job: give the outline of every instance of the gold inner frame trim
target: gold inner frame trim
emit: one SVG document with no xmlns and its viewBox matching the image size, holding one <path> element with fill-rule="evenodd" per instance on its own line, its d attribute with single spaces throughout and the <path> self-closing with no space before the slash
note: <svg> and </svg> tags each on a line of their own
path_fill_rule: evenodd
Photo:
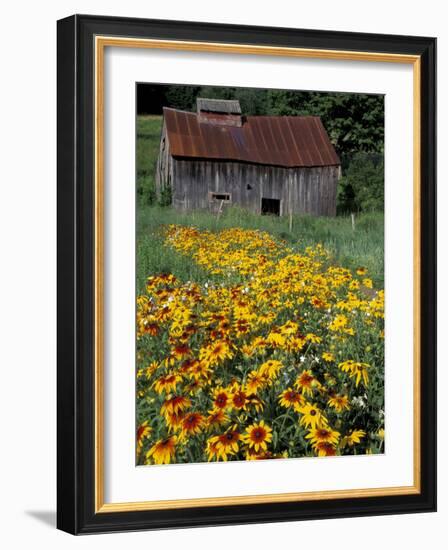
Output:
<svg viewBox="0 0 448 550">
<path fill-rule="evenodd" d="M 109 36 L 96 36 L 94 45 L 95 59 L 95 274 L 94 282 L 95 286 L 95 344 L 94 348 L 95 390 L 95 423 L 94 428 L 95 446 L 95 496 L 94 503 L 95 513 L 102 513 L 233 505 L 325 500 L 337 499 L 419 494 L 421 490 L 420 393 L 421 360 L 420 345 L 420 286 L 421 252 L 420 246 L 421 202 L 421 139 L 420 135 L 421 107 L 421 56 L 373 52 L 315 49 L 188 41 L 128 38 Z M 413 398 L 414 452 L 413 485 L 408 486 L 319 491 L 169 500 L 113 503 L 105 503 L 104 498 L 104 313 L 104 92 L 104 52 L 106 47 L 136 48 L 252 55 L 279 56 L 335 60 L 399 63 L 413 64 L 413 246 L 414 254 L 413 277 L 413 295 L 414 299 L 413 320 L 414 345 L 413 354 Z"/>
</svg>

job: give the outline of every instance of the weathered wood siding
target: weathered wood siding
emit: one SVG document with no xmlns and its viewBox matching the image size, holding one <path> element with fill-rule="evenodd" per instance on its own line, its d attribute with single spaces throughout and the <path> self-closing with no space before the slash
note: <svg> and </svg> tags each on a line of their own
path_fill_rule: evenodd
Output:
<svg viewBox="0 0 448 550">
<path fill-rule="evenodd" d="M 336 199 L 337 185 L 340 174 L 340 166 L 304 168 L 287 168 L 241 162 L 197 159 L 176 159 L 171 156 L 168 138 L 164 122 L 162 130 L 156 173 L 156 190 L 159 198 L 167 187 L 171 189 L 172 203 L 175 208 L 185 211 L 200 209 L 217 209 L 222 202 L 212 199 L 212 193 L 230 194 L 230 201 L 223 202 L 224 206 L 231 204 L 240 206 L 256 213 L 261 213 L 262 198 L 280 200 L 280 215 L 287 215 L 291 213 L 330 216 L 336 215 Z"/>
<path fill-rule="evenodd" d="M 336 212 L 336 193 L 340 170 L 338 166 L 307 168 L 285 168 L 228 161 L 170 159 L 168 180 L 171 182 L 173 207 L 184 211 L 198 209 L 215 208 L 218 201 L 211 199 L 211 193 L 230 193 L 229 204 L 237 205 L 257 213 L 261 212 L 261 198 L 280 199 L 280 215 L 287 215 L 291 213 L 306 213 L 314 215 L 334 216 Z M 169 161 L 164 160 L 162 166 L 167 166 Z"/>
</svg>

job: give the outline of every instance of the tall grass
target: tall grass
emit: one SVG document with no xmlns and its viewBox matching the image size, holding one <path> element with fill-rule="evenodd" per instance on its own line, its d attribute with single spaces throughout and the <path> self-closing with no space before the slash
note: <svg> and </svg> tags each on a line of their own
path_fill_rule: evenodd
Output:
<svg viewBox="0 0 448 550">
<path fill-rule="evenodd" d="M 225 209 L 220 218 L 206 211 L 183 213 L 169 207 L 147 206 L 139 206 L 137 218 L 137 287 L 139 291 L 143 288 L 145 280 L 152 273 L 171 272 L 182 279 L 200 281 L 206 279 L 207 275 L 193 262 L 164 246 L 161 226 L 168 224 L 192 225 L 198 228 L 213 231 L 234 227 L 263 230 L 286 242 L 298 251 L 320 243 L 332 253 L 335 263 L 353 269 L 360 266 L 366 267 L 376 286 L 381 288 L 384 283 L 384 217 L 382 213 L 365 213 L 356 217 L 354 231 L 350 217 L 340 216 L 333 218 L 306 216 L 293 216 L 291 231 L 288 218 L 282 217 L 257 215 L 235 207 Z"/>
<path fill-rule="evenodd" d="M 143 205 L 149 205 L 155 202 L 156 198 L 155 189 L 155 179 L 156 165 L 160 144 L 162 117 L 157 115 L 137 116 L 136 162 L 137 166 L 137 191 L 139 203 Z"/>
</svg>

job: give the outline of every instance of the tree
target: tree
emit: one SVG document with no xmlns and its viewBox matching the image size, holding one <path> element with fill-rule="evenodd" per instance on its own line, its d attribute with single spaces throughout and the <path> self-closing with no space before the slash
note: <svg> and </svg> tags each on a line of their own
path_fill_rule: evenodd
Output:
<svg viewBox="0 0 448 550">
<path fill-rule="evenodd" d="M 382 210 L 384 205 L 384 164 L 383 155 L 377 154 L 365 153 L 361 152 L 354 155 L 350 162 L 344 175 L 339 182 L 338 207 L 341 212 L 367 211 Z"/>
<path fill-rule="evenodd" d="M 195 110 L 196 104 L 196 98 L 201 87 L 195 86 L 175 85 L 171 85 L 167 87 L 165 94 L 166 102 L 166 106 L 176 108 L 182 110 Z"/>
</svg>

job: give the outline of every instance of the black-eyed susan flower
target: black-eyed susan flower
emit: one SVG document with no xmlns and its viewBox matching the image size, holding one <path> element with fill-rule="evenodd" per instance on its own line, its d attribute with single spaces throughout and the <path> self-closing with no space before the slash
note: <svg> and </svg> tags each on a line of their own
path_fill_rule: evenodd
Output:
<svg viewBox="0 0 448 550">
<path fill-rule="evenodd" d="M 242 344 L 240 348 L 241 353 L 242 353 L 245 358 L 249 358 L 253 356 L 255 353 L 255 348 L 250 344 Z"/>
<path fill-rule="evenodd" d="M 215 429 L 220 427 L 223 425 L 227 424 L 230 420 L 229 416 L 226 414 L 222 408 L 217 408 L 219 409 L 214 409 L 208 412 L 208 415 L 206 420 L 207 426 L 211 429 Z"/>
<path fill-rule="evenodd" d="M 168 393 L 176 391 L 177 385 L 182 381 L 182 377 L 176 373 L 172 373 L 161 377 L 154 382 L 154 387 L 155 391 L 159 394 L 164 393 L 162 392 Z"/>
<path fill-rule="evenodd" d="M 205 347 L 200 350 L 200 358 L 206 366 L 215 365 L 225 360 L 232 358 L 233 354 L 227 341 L 220 340 L 212 343 Z"/>
<path fill-rule="evenodd" d="M 333 320 L 330 324 L 329 327 L 330 330 L 336 332 L 344 330 L 348 327 L 349 321 L 346 315 L 342 314 L 338 314 Z"/>
<path fill-rule="evenodd" d="M 217 436 L 214 436 L 214 437 L 207 440 L 206 445 L 206 452 L 208 461 L 217 460 L 219 460 L 219 451 L 217 446 L 218 442 L 218 440 Z"/>
<path fill-rule="evenodd" d="M 145 439 L 151 434 L 152 430 L 152 429 L 149 425 L 148 420 L 145 420 L 144 422 L 140 424 L 137 430 L 137 434 L 136 436 L 138 449 L 140 450 L 142 448 L 144 439 Z"/>
<path fill-rule="evenodd" d="M 369 278 L 364 278 L 362 282 L 365 287 L 371 289 L 373 288 L 373 283 L 371 279 Z"/>
<path fill-rule="evenodd" d="M 227 389 L 222 387 L 218 387 L 213 390 L 213 406 L 218 409 L 224 409 L 230 405 L 231 399 L 231 392 Z"/>
<path fill-rule="evenodd" d="M 169 412 L 164 411 L 162 414 L 164 414 L 165 423 L 167 427 L 169 432 L 177 431 L 181 429 L 181 426 L 183 418 L 183 413 L 181 412 L 177 414 L 176 414 Z"/>
<path fill-rule="evenodd" d="M 280 372 L 283 367 L 283 363 L 281 361 L 270 359 L 262 364 L 259 369 L 259 374 L 263 377 L 268 378 L 266 379 L 272 380 L 276 379 Z"/>
<path fill-rule="evenodd" d="M 318 442 L 313 447 L 315 451 L 319 457 L 328 456 L 335 456 L 336 454 L 336 448 L 331 443 L 327 442 Z"/>
<path fill-rule="evenodd" d="M 258 370 L 252 370 L 249 374 L 247 378 L 246 385 L 247 392 L 256 394 L 259 390 L 266 386 L 267 381 L 266 376 L 261 374 Z"/>
<path fill-rule="evenodd" d="M 311 427 L 313 430 L 319 426 L 325 426 L 329 423 L 326 418 L 320 409 L 316 405 L 308 403 L 300 407 L 296 410 L 301 414 L 299 423 L 306 428 Z"/>
<path fill-rule="evenodd" d="M 319 297 L 315 295 L 311 297 L 310 302 L 315 308 L 322 309 L 327 307 L 328 305 L 326 301 L 322 300 L 323 299 Z"/>
<path fill-rule="evenodd" d="M 250 345 L 252 346 L 256 354 L 261 355 L 263 355 L 266 351 L 267 346 L 268 344 L 265 338 L 264 338 L 260 336 L 254 338 Z"/>
<path fill-rule="evenodd" d="M 157 336 L 159 332 L 159 325 L 156 321 L 150 322 L 149 321 L 143 324 L 143 332 L 150 335 L 151 336 Z"/>
<path fill-rule="evenodd" d="M 237 385 L 235 385 L 232 390 L 231 397 L 231 403 L 234 408 L 238 410 L 245 410 L 248 403 L 248 397 L 246 392 L 241 388 Z"/>
<path fill-rule="evenodd" d="M 306 340 L 312 343 L 316 343 L 316 344 L 321 342 L 321 337 L 313 333 L 308 333 L 305 338 L 306 338 Z"/>
<path fill-rule="evenodd" d="M 219 459 L 226 461 L 228 460 L 228 456 L 234 455 L 238 452 L 239 448 L 239 441 L 242 439 L 239 433 L 234 427 L 228 430 L 224 433 L 220 435 L 215 436 L 209 439 L 209 447 L 214 455 Z"/>
<path fill-rule="evenodd" d="M 171 436 L 164 439 L 159 440 L 150 448 L 146 454 L 146 459 L 152 459 L 155 464 L 169 464 L 175 456 L 176 449 L 177 437 L 175 436 Z"/>
<path fill-rule="evenodd" d="M 297 323 L 291 320 L 289 320 L 281 326 L 279 328 L 280 332 L 286 336 L 291 336 L 297 333 L 299 327 Z"/>
<path fill-rule="evenodd" d="M 357 388 L 362 379 L 364 386 L 368 386 L 369 379 L 368 370 L 371 366 L 366 363 L 357 362 L 352 360 L 348 360 L 343 362 L 338 365 L 341 370 L 349 374 L 350 378 L 355 378 L 356 387 Z"/>
<path fill-rule="evenodd" d="M 196 361 L 187 369 L 187 376 L 195 380 L 204 382 L 209 381 L 212 372 L 210 367 L 201 361 Z"/>
<path fill-rule="evenodd" d="M 358 290 L 360 287 L 360 282 L 355 279 L 350 282 L 349 287 L 350 290 Z"/>
<path fill-rule="evenodd" d="M 144 369 L 144 373 L 147 379 L 149 380 L 152 376 L 158 369 L 160 365 L 159 364 L 157 361 L 153 361 Z"/>
<path fill-rule="evenodd" d="M 278 331 L 271 331 L 267 337 L 267 343 L 271 345 L 272 347 L 276 348 L 280 348 L 284 346 L 286 342 L 286 337 Z"/>
<path fill-rule="evenodd" d="M 210 385 L 210 379 L 206 379 L 194 380 L 194 379 L 184 386 L 185 393 L 191 395 L 189 396 L 193 396 L 196 395 L 199 391 L 204 389 L 209 383 Z"/>
<path fill-rule="evenodd" d="M 333 395 L 329 397 L 328 401 L 328 405 L 333 408 L 339 413 L 350 409 L 348 397 L 347 395 Z"/>
<path fill-rule="evenodd" d="M 188 397 L 181 395 L 176 395 L 170 397 L 164 401 L 160 410 L 162 414 L 167 414 L 165 413 L 176 415 L 180 414 L 191 406 L 191 401 Z"/>
<path fill-rule="evenodd" d="M 319 426 L 321 427 L 312 428 L 309 432 L 304 438 L 309 439 L 313 446 L 319 443 L 328 443 L 335 446 L 338 442 L 340 435 L 340 433 L 332 429 L 328 426 Z"/>
<path fill-rule="evenodd" d="M 248 400 L 248 405 L 254 408 L 256 412 L 261 412 L 263 409 L 265 404 L 264 402 L 258 395 L 254 394 L 248 394 L 247 398 Z"/>
<path fill-rule="evenodd" d="M 190 347 L 186 344 L 179 344 L 174 346 L 171 352 L 171 356 L 176 360 L 178 360 L 178 361 L 190 356 L 192 352 L 191 351 Z"/>
<path fill-rule="evenodd" d="M 286 408 L 295 408 L 303 406 L 305 403 L 305 398 L 297 391 L 291 388 L 287 388 L 281 393 L 279 397 L 279 401 L 282 406 Z"/>
<path fill-rule="evenodd" d="M 291 337 L 288 341 L 286 345 L 286 349 L 290 352 L 294 352 L 296 353 L 302 350 L 306 343 L 306 342 L 305 338 L 297 336 L 293 337 Z"/>
<path fill-rule="evenodd" d="M 205 419 L 203 415 L 197 412 L 186 413 L 181 422 L 182 435 L 187 435 L 189 436 L 199 434 L 202 430 L 205 425 Z"/>
<path fill-rule="evenodd" d="M 179 373 L 183 375 L 188 375 L 188 374 L 192 368 L 196 366 L 199 362 L 199 360 L 193 357 L 191 357 L 184 360 L 178 370 Z"/>
<path fill-rule="evenodd" d="M 268 311 L 263 313 L 260 313 L 256 320 L 261 324 L 264 325 L 268 325 L 274 321 L 276 316 L 274 312 L 272 311 Z"/>
<path fill-rule="evenodd" d="M 234 329 L 236 333 L 237 336 L 240 337 L 245 335 L 250 332 L 251 328 L 250 324 L 248 320 L 242 319 L 238 319 L 234 324 Z"/>
<path fill-rule="evenodd" d="M 366 433 L 364 430 L 352 430 L 351 432 L 346 435 L 343 439 L 343 443 L 342 444 L 350 446 L 354 446 L 356 444 L 360 443 L 363 438 L 365 437 Z"/>
<path fill-rule="evenodd" d="M 311 370 L 304 370 L 297 378 L 294 385 L 303 395 L 307 395 L 312 396 L 313 394 L 313 390 L 319 388 L 319 383 L 313 375 Z"/>
<path fill-rule="evenodd" d="M 272 428 L 265 424 L 264 419 L 259 422 L 251 425 L 246 428 L 246 431 L 243 437 L 243 441 L 251 448 L 253 448 L 257 453 L 260 451 L 267 451 L 267 445 L 272 439 Z"/>
</svg>

